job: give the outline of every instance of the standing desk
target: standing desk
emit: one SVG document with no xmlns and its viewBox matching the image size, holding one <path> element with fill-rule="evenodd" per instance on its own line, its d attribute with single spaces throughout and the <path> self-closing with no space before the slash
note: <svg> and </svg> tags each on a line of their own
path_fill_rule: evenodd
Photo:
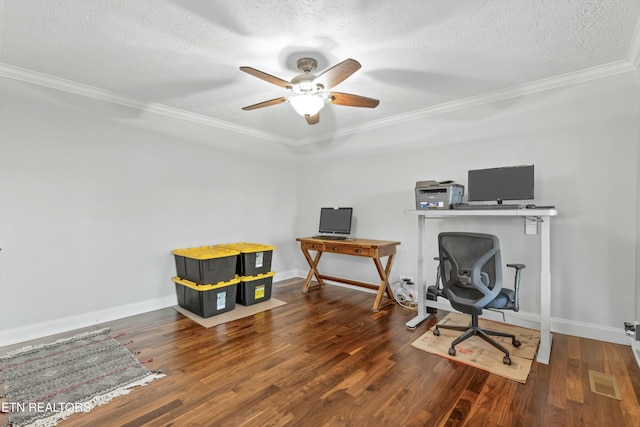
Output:
<svg viewBox="0 0 640 427">
<path fill-rule="evenodd" d="M 538 352 L 537 361 L 545 364 L 549 363 L 552 339 L 551 330 L 551 291 L 550 256 L 550 218 L 557 215 L 557 209 L 523 209 L 467 210 L 411 210 L 405 211 L 406 214 L 418 216 L 418 269 L 417 273 L 418 293 L 418 315 L 405 324 L 408 328 L 413 329 L 420 323 L 428 318 L 427 307 L 430 303 L 426 298 L 426 289 L 424 273 L 424 255 L 426 244 L 426 219 L 445 219 L 461 217 L 479 217 L 522 218 L 541 219 L 539 234 L 541 257 L 540 288 L 541 296 L 540 329 L 540 344 Z M 521 222 L 517 222 L 519 226 L 523 227 Z"/>
<path fill-rule="evenodd" d="M 377 290 L 377 294 L 372 310 L 376 312 L 388 305 L 396 303 L 388 279 L 396 252 L 396 247 L 401 242 L 366 239 L 333 240 L 318 238 L 308 237 L 295 239 L 300 242 L 302 251 L 311 268 L 305 280 L 302 292 L 306 293 L 324 286 L 324 279 L 366 288 Z M 323 252 L 328 252 L 347 255 L 372 258 L 381 280 L 379 285 L 338 277 L 321 274 L 318 270 L 318 264 Z M 310 286 L 311 281 L 315 275 L 318 285 Z M 382 265 L 381 257 L 388 257 L 386 265 Z M 382 300 L 385 293 L 388 299 L 386 303 L 382 305 Z M 309 250 L 316 251 L 315 257 L 311 257 Z"/>
</svg>

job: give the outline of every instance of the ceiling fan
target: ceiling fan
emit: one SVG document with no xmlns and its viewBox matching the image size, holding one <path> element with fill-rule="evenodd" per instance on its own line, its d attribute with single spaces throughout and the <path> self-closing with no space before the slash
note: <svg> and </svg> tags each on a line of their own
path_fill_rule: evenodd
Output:
<svg viewBox="0 0 640 427">
<path fill-rule="evenodd" d="M 293 92 L 291 96 L 277 98 L 244 107 L 243 110 L 252 110 L 287 102 L 291 103 L 296 112 L 304 117 L 310 126 L 319 122 L 319 112 L 325 103 L 355 107 L 375 108 L 379 104 L 379 100 L 352 94 L 328 91 L 346 79 L 361 67 L 360 63 L 353 59 L 347 59 L 332 67 L 317 76 L 310 73 L 317 68 L 317 61 L 312 58 L 302 58 L 297 61 L 297 67 L 304 73 L 294 77 L 290 82 L 284 80 L 251 67 L 243 66 L 239 68 L 246 73 Z"/>
</svg>

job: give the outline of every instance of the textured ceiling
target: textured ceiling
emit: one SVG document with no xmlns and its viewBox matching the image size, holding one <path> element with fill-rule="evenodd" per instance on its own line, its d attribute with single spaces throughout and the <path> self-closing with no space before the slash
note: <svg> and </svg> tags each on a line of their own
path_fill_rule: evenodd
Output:
<svg viewBox="0 0 640 427">
<path fill-rule="evenodd" d="M 613 64 L 634 65 L 640 9 L 639 0 L 425 0 L 403 1 L 377 0 L 217 0 L 1 0 L 1 74 L 101 97 L 112 96 L 118 102 L 167 113 L 194 113 L 201 121 L 293 144 L 308 142 L 415 114 L 451 102 Z M 360 61 L 362 68 L 334 89 L 380 99 L 379 107 L 372 109 L 327 105 L 321 112 L 320 124 L 310 126 L 286 104 L 245 112 L 240 107 L 287 95 L 288 91 L 241 72 L 238 66 L 250 66 L 287 80 L 300 73 L 294 63 L 304 55 L 318 59 L 316 74 L 349 57 Z M 113 120 L 136 120 L 135 114 Z"/>
</svg>

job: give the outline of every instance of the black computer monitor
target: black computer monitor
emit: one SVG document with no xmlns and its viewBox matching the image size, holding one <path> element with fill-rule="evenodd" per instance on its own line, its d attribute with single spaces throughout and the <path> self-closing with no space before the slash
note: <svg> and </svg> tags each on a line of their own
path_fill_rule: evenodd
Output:
<svg viewBox="0 0 640 427">
<path fill-rule="evenodd" d="M 468 185 L 467 192 L 469 201 L 496 201 L 500 204 L 504 200 L 526 200 L 534 198 L 534 165 L 503 167 L 487 169 L 473 170 L 468 170 Z"/>
<path fill-rule="evenodd" d="M 342 234 L 349 235 L 351 231 L 352 218 L 353 208 L 349 207 L 325 207 L 321 209 L 320 217 L 319 232 L 323 234 Z"/>
</svg>

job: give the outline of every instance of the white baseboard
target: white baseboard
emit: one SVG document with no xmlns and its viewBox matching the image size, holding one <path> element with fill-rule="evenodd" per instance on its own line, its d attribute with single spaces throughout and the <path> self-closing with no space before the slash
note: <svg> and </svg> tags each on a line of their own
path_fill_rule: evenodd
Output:
<svg viewBox="0 0 640 427">
<path fill-rule="evenodd" d="M 628 337 L 622 328 L 615 328 L 558 318 L 551 318 L 551 330 L 553 332 L 590 339 L 624 345 L 629 345 Z M 540 315 L 535 313 L 504 311 L 505 315 L 505 321 L 515 325 L 532 329 L 540 329 Z M 430 304 L 436 308 L 448 311 L 455 311 L 447 300 L 443 299 L 437 301 Z M 498 312 L 485 311 L 482 317 L 491 320 L 502 321 L 502 315 Z M 345 287 L 366 292 L 376 292 L 376 291 L 325 280 L 325 283 L 337 286 Z M 302 271 L 298 271 L 298 277 L 306 277 L 306 272 Z"/>
<path fill-rule="evenodd" d="M 295 270 L 289 270 L 291 271 L 281 272 L 276 272 L 276 274 L 273 281 L 275 285 L 275 283 L 294 278 L 299 278 L 298 272 Z"/>
<path fill-rule="evenodd" d="M 622 328 L 615 328 L 552 317 L 551 322 L 551 331 L 562 334 L 618 344 L 629 345 L 628 337 Z M 540 330 L 540 315 L 535 313 L 530 313 L 521 311 L 516 312 L 505 310 L 505 322 L 527 328 Z M 447 311 L 455 311 L 447 300 L 439 299 L 438 301 L 430 303 L 433 307 Z M 498 321 L 502 321 L 502 316 L 499 312 L 485 310 L 482 318 Z"/>
<path fill-rule="evenodd" d="M 0 331 L 0 347 L 10 345 L 44 337 L 120 319 L 172 306 L 177 305 L 177 298 L 175 294 L 163 297 L 87 313 L 65 317 L 48 321 Z M 296 270 L 277 274 L 274 278 L 274 284 L 280 281 L 298 277 Z"/>
<path fill-rule="evenodd" d="M 76 315 L 11 329 L 0 330 L 0 347 L 40 338 L 98 324 L 177 305 L 176 295 L 171 295 L 154 299 L 93 312 Z M 621 328 L 614 328 L 557 318 L 552 318 L 551 326 L 552 332 L 625 345 L 630 345 L 629 338 Z M 513 312 L 505 311 L 506 322 L 520 326 L 539 330 L 540 322 L 539 314 L 522 312 Z M 294 278 L 302 278 L 306 276 L 306 272 L 298 270 L 284 272 L 274 275 L 274 283 Z M 327 284 L 344 287 L 364 292 L 375 293 L 375 291 L 330 281 L 326 281 Z M 437 308 L 448 311 L 453 310 L 448 302 L 440 300 L 432 304 Z M 632 349 L 640 366 L 640 345 L 636 340 L 632 345 Z M 492 320 L 502 321 L 502 317 L 499 313 L 487 312 L 483 317 Z"/>
<path fill-rule="evenodd" d="M 637 340 L 633 337 L 628 337 L 630 338 L 631 348 L 637 363 L 640 368 L 640 341 Z"/>
<path fill-rule="evenodd" d="M 622 327 L 618 328 L 609 327 L 588 323 L 556 318 L 552 318 L 551 325 L 552 332 L 556 332 L 567 335 L 575 336 L 623 345 L 629 345 L 628 337 Z"/>
<path fill-rule="evenodd" d="M 94 325 L 119 319 L 176 305 L 178 300 L 175 294 L 173 295 L 121 306 L 47 321 L 6 330 L 0 330 L 0 347 L 40 338 Z"/>
</svg>

